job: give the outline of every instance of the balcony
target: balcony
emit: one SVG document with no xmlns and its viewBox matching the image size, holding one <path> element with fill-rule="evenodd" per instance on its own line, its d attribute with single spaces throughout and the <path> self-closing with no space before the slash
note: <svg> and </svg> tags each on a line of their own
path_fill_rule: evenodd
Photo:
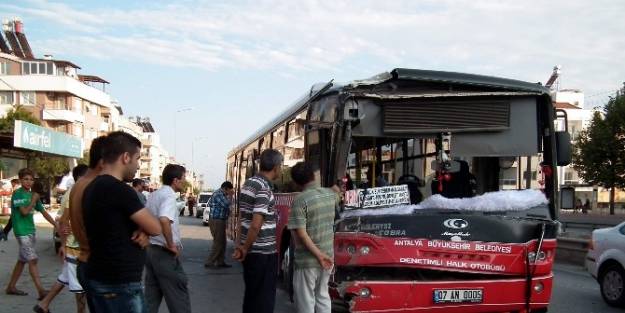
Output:
<svg viewBox="0 0 625 313">
<path fill-rule="evenodd" d="M 108 132 L 110 131 L 109 126 L 109 124 L 105 122 L 102 122 L 100 125 L 99 131 L 100 130 L 102 132 Z"/>
<path fill-rule="evenodd" d="M 142 139 L 141 142 L 143 147 L 151 147 L 153 145 L 151 140 L 146 139 Z"/>
<path fill-rule="evenodd" d="M 111 100 L 109 95 L 96 88 L 89 86 L 74 78 L 65 76 L 41 75 L 7 75 L 3 77 L 4 84 L 12 86 L 12 89 L 19 90 L 55 92 L 63 92 L 72 94 L 95 104 L 106 107 L 111 107 Z"/>
<path fill-rule="evenodd" d="M 141 168 L 140 171 L 140 176 L 144 177 L 149 176 L 151 176 L 151 172 L 150 169 L 146 168 Z"/>
<path fill-rule="evenodd" d="M 148 162 L 152 160 L 152 158 L 151 154 L 147 153 L 141 153 L 141 160 L 144 162 Z"/>
<path fill-rule="evenodd" d="M 70 123 L 76 123 L 74 122 L 84 123 L 84 116 L 77 112 L 71 110 L 63 109 L 43 109 L 43 120 L 48 121 L 62 121 Z"/>
</svg>

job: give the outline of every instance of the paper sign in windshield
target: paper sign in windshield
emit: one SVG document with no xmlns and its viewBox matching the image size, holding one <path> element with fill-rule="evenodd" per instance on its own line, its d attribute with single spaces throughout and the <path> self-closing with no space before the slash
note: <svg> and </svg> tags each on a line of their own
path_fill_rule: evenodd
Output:
<svg viewBox="0 0 625 313">
<path fill-rule="evenodd" d="M 410 197 L 407 185 L 399 185 L 395 186 L 389 186 L 364 189 L 350 190 L 345 193 L 345 205 L 346 209 L 375 208 L 406 204 L 410 204 Z"/>
</svg>

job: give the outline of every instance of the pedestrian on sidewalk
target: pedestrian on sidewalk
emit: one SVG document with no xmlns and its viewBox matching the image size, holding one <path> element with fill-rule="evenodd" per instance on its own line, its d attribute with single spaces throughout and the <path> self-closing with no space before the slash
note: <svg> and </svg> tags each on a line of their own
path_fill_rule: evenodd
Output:
<svg viewBox="0 0 625 313">
<path fill-rule="evenodd" d="M 135 191 L 124 182 L 130 182 L 135 175 L 139 165 L 141 143 L 136 137 L 123 132 L 112 132 L 104 140 L 102 150 L 103 171 L 85 189 L 82 204 L 84 224 L 90 252 L 86 268 L 87 296 L 94 309 L 91 313 L 125 313 L 145 313 L 146 309 L 143 291 L 142 275 L 146 257 L 145 250 L 133 241 L 139 230 L 153 236 L 161 234 L 161 227 L 159 222 L 141 203 Z"/>
<path fill-rule="evenodd" d="M 191 192 L 187 198 L 187 205 L 189 213 L 188 217 L 192 217 L 194 213 L 194 207 L 196 203 L 194 195 Z"/>
<path fill-rule="evenodd" d="M 229 268 L 232 266 L 225 263 L 225 251 L 227 242 L 226 237 L 226 225 L 230 212 L 231 200 L 234 193 L 234 189 L 232 183 L 227 181 L 221 184 L 220 189 L 214 192 L 209 202 L 210 211 L 209 220 L 209 226 L 213 240 L 211 252 L 205 264 L 205 267 L 225 268 Z"/>
<path fill-rule="evenodd" d="M 328 283 L 333 265 L 333 247 L 334 233 L 333 229 L 336 209 L 340 200 L 339 195 L 330 188 L 322 188 L 315 180 L 313 168 L 309 163 L 299 162 L 291 170 L 292 179 L 302 191 L 294 200 L 291 209 L 288 222 L 288 227 L 291 231 L 295 242 L 293 284 L 294 302 L 298 313 L 331 313 L 331 299 L 328 292 Z"/>
<path fill-rule="evenodd" d="M 240 202 L 241 222 L 240 243 L 235 249 L 233 256 L 234 259 L 242 262 L 244 270 L 243 274 L 245 286 L 243 305 L 243 313 L 270 313 L 274 311 L 278 262 L 276 243 L 276 221 L 275 202 L 271 181 L 280 177 L 283 163 L 283 156 L 277 150 L 269 149 L 262 152 L 260 156 L 260 171 L 245 182 L 241 189 Z"/>
<path fill-rule="evenodd" d="M 139 178 L 135 178 L 132 182 L 132 186 L 135 190 L 139 199 L 143 205 L 145 205 L 147 201 L 147 199 L 144 193 L 143 193 L 145 189 L 145 182 L 144 180 Z"/>
<path fill-rule="evenodd" d="M 161 302 L 164 298 L 170 313 L 190 313 L 191 309 L 187 277 L 180 260 L 180 254 L 182 247 L 179 225 L 179 216 L 176 201 L 176 192 L 184 191 L 186 170 L 182 165 L 168 164 L 162 172 L 163 187 L 152 193 L 147 203 L 147 207 L 154 216 L 158 218 L 163 231 L 161 235 L 150 237 L 150 244 L 147 250 L 147 257 L 145 269 L 145 296 L 149 313 L 158 313 Z"/>
<path fill-rule="evenodd" d="M 61 217 L 58 227 L 61 240 L 61 246 L 59 250 L 59 254 L 63 262 L 62 270 L 50 291 L 33 309 L 36 313 L 44 313 L 49 312 L 49 306 L 56 296 L 61 292 L 64 287 L 68 287 L 70 291 L 75 294 L 77 310 L 78 313 L 84 313 L 86 304 L 84 291 L 81 285 L 78 281 L 76 273 L 77 259 L 80 252 L 78 243 L 70 230 L 67 235 L 65 229 L 72 230 L 69 221 L 69 201 L 73 186 L 71 186 L 62 197 L 61 207 L 58 213 Z M 78 164 L 72 171 L 73 180 L 77 182 L 88 171 L 88 166 L 83 164 Z"/>
<path fill-rule="evenodd" d="M 0 240 L 4 239 L 4 241 L 8 241 L 8 235 L 12 229 L 12 220 L 9 215 L 9 221 L 8 219 L 7 223 L 3 229 L 0 226 Z M 12 188 L 12 193 L 16 191 L 19 187 L 20 183 L 20 179 L 13 179 L 10 181 Z"/>
<path fill-rule="evenodd" d="M 30 169 L 24 168 L 17 173 L 21 183 L 21 187 L 14 192 L 11 199 L 11 216 L 14 234 L 17 240 L 19 248 L 19 256 L 8 285 L 5 290 L 7 295 L 18 295 L 23 296 L 28 294 L 16 288 L 16 285 L 25 265 L 28 264 L 30 274 L 39 295 L 38 300 L 42 299 L 46 296 L 47 292 L 43 287 L 39 275 L 39 271 L 37 266 L 38 258 L 35 248 L 36 240 L 36 229 L 33 216 L 36 211 L 40 212 L 47 221 L 54 226 L 56 224 L 54 220 L 44 208 L 39 195 L 31 190 L 34 183 L 34 174 Z"/>
</svg>

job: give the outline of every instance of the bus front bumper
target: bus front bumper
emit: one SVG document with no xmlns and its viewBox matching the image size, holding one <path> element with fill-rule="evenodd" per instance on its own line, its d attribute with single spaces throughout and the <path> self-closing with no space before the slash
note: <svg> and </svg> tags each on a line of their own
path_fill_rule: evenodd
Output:
<svg viewBox="0 0 625 313">
<path fill-rule="evenodd" d="M 386 313 L 399 312 L 435 312 L 458 313 L 485 312 L 524 312 L 526 308 L 527 280 L 516 279 L 509 279 L 466 281 L 352 281 L 336 284 L 331 290 L 332 296 L 345 300 L 352 312 L 382 312 Z M 547 307 L 551 296 L 553 275 L 532 278 L 531 285 L 530 307 L 534 309 Z M 434 293 L 441 290 L 482 290 L 482 298 L 480 302 L 465 303 L 443 302 L 436 302 Z"/>
</svg>

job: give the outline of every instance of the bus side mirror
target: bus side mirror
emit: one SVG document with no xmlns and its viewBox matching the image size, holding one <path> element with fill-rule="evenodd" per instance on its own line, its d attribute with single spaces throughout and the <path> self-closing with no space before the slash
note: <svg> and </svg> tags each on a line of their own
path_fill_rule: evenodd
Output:
<svg viewBox="0 0 625 313">
<path fill-rule="evenodd" d="M 572 148 L 570 134 L 565 131 L 556 131 L 555 134 L 556 143 L 557 165 L 560 166 L 565 166 L 570 164 L 572 159 Z"/>
<path fill-rule="evenodd" d="M 575 188 L 573 187 L 562 187 L 560 190 L 560 209 L 572 210 L 575 209 Z"/>
</svg>

